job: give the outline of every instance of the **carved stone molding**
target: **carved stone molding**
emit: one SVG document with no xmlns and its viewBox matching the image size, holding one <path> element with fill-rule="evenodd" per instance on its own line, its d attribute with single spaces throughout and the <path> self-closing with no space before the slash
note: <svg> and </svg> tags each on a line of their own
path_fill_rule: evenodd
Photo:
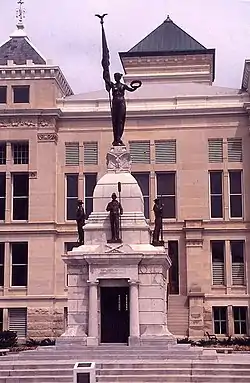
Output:
<svg viewBox="0 0 250 383">
<path fill-rule="evenodd" d="M 26 119 L 11 117 L 0 118 L 0 128 L 5 127 L 9 127 L 26 128 L 32 128 L 37 126 L 35 119 Z"/>
<path fill-rule="evenodd" d="M 57 142 L 58 140 L 58 135 L 55 133 L 39 133 L 37 134 L 38 142 Z"/>
<path fill-rule="evenodd" d="M 54 127 L 55 125 L 55 120 L 54 118 L 46 117 L 39 117 L 38 122 L 39 129 L 40 128 Z"/>
<path fill-rule="evenodd" d="M 37 179 L 37 172 L 36 171 L 32 171 L 30 172 L 29 173 L 29 178 L 32 179 Z"/>
<path fill-rule="evenodd" d="M 107 154 L 106 159 L 108 172 L 131 172 L 131 167 L 132 163 L 130 154 L 127 150 L 125 146 L 113 146 Z"/>
</svg>

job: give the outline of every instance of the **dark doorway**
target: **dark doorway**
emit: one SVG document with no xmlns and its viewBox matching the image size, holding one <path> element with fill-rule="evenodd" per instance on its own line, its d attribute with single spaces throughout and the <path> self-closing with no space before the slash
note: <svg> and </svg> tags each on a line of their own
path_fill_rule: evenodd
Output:
<svg viewBox="0 0 250 383">
<path fill-rule="evenodd" d="M 101 287 L 101 342 L 106 343 L 127 343 L 129 335 L 129 287 Z"/>
</svg>

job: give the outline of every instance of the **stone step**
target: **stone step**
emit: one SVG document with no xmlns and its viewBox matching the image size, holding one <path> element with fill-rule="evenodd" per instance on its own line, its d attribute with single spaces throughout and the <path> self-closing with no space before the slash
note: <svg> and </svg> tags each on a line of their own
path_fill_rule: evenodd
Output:
<svg viewBox="0 0 250 383">
<path fill-rule="evenodd" d="M 31 376 L 57 376 L 57 375 L 64 376 L 73 376 L 73 368 L 69 368 L 71 369 L 37 369 L 34 373 L 34 369 L 10 370 L 1 370 L 1 377 L 6 377 L 10 376 L 14 377 Z"/>
<path fill-rule="evenodd" d="M 169 378 L 173 382 L 181 382 L 204 383 L 209 383 L 214 382 L 214 377 L 212 376 L 196 375 L 198 376 L 184 375 L 170 375 L 172 376 L 166 375 L 151 375 L 143 376 L 127 375 L 125 376 L 119 375 L 97 376 L 97 382 L 103 382 L 107 383 L 112 382 L 128 382 L 133 383 L 140 382 L 138 383 L 163 382 L 169 382 Z M 235 376 L 228 373 L 227 375 L 221 375 L 218 382 L 231 383 L 249 383 L 249 376 L 244 377 L 240 376 Z"/>
<path fill-rule="evenodd" d="M 151 368 L 140 369 L 133 368 L 125 369 L 127 368 L 119 369 L 107 369 L 103 368 L 98 371 L 98 375 L 100 376 L 107 375 L 105 376 L 112 375 L 137 375 L 135 376 L 144 375 L 142 376 L 149 375 L 176 375 L 176 368 L 170 367 L 160 368 L 156 369 L 149 367 Z M 190 375 L 190 374 L 194 377 L 201 375 L 211 376 L 216 375 L 216 376 L 221 375 L 228 375 L 228 369 L 219 369 L 215 370 L 207 369 L 194 369 L 191 367 L 187 368 L 183 368 L 178 370 L 178 375 Z M 248 376 L 250 382 L 250 368 L 248 369 L 231 369 L 230 374 L 237 376 Z"/>
<path fill-rule="evenodd" d="M 40 376 L 42 377 L 35 376 L 37 377 L 31 376 L 23 376 L 19 378 L 14 378 L 10 376 L 8 377 L 1 377 L 0 375 L 0 383 L 72 383 L 73 379 L 71 376 L 71 378 L 63 376 L 57 376 L 53 377 L 49 376 Z"/>
</svg>

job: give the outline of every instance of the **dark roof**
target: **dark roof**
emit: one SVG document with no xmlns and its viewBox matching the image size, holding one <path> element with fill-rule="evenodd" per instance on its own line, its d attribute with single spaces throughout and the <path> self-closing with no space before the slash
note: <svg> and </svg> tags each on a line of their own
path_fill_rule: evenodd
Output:
<svg viewBox="0 0 250 383">
<path fill-rule="evenodd" d="M 32 60 L 34 64 L 46 64 L 44 59 L 35 49 L 29 42 L 26 37 L 13 37 L 0 47 L 0 65 L 7 65 L 7 60 L 13 60 L 16 65 L 25 65 L 27 60 Z"/>
<path fill-rule="evenodd" d="M 153 53 L 182 52 L 195 51 L 199 51 L 206 50 L 206 48 L 179 27 L 168 17 L 162 24 L 132 48 L 126 53 L 144 53 L 148 52 Z"/>
</svg>

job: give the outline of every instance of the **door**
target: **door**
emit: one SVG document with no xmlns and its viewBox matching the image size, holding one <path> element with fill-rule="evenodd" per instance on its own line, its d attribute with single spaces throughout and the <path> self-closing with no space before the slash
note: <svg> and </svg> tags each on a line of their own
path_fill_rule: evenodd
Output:
<svg viewBox="0 0 250 383">
<path fill-rule="evenodd" d="M 129 335 L 129 287 L 101 287 L 101 342 L 106 343 L 127 343 Z"/>
</svg>

